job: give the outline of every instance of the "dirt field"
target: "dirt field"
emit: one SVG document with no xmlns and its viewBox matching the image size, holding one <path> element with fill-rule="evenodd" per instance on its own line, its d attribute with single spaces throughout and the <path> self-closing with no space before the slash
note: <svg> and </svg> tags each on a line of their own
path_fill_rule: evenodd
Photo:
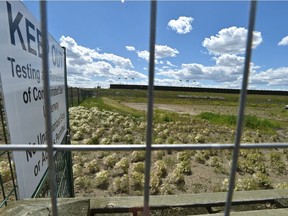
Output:
<svg viewBox="0 0 288 216">
<path fill-rule="evenodd" d="M 151 183 L 151 194 L 169 194 L 196 193 L 226 191 L 228 182 L 232 155 L 230 150 L 209 150 L 205 151 L 156 151 L 152 152 Z M 97 152 L 81 153 L 75 152 L 73 160 L 76 196 L 109 196 L 122 195 L 127 196 L 143 194 L 143 166 L 145 159 L 145 155 L 140 156 L 134 152 Z M 163 144 L 192 143 L 234 143 L 235 129 L 225 126 L 213 125 L 194 116 L 204 111 L 237 115 L 237 107 L 231 106 L 190 105 L 164 104 L 156 103 L 154 107 L 161 110 L 191 115 L 169 123 L 165 121 L 154 124 L 154 138 L 153 143 Z M 72 139 L 74 143 L 90 144 L 96 141 L 100 144 L 134 144 L 145 143 L 145 118 L 134 118 L 115 112 L 86 109 L 81 108 L 74 117 L 71 113 L 71 124 L 76 126 L 72 130 Z M 278 188 L 288 188 L 286 181 L 287 177 L 288 151 L 280 150 L 243 150 L 240 155 L 236 186 L 238 190 L 248 190 Z M 282 142 L 287 141 L 287 130 L 283 128 L 272 135 L 252 129 L 244 131 L 242 142 L 254 143 L 265 142 Z M 277 113 L 274 113 L 272 108 L 259 109 L 250 107 L 246 113 L 264 117 L 277 118 Z M 138 110 L 147 110 L 147 103 L 139 103 L 123 102 L 122 104 Z M 127 161 L 127 170 L 120 166 L 120 162 L 124 157 Z M 77 136 L 81 132 L 83 136 Z M 163 167 L 158 166 L 162 163 Z"/>
<path fill-rule="evenodd" d="M 215 106 L 207 105 L 198 105 L 180 104 L 182 105 L 176 104 L 159 104 L 155 103 L 154 105 L 154 109 L 158 109 L 167 111 L 176 112 L 180 114 L 182 114 L 186 113 L 192 115 L 197 115 L 201 113 L 202 112 L 211 112 L 225 114 L 233 115 L 237 115 L 238 111 L 238 107 L 234 106 L 223 106 L 219 105 Z M 275 119 L 280 120 L 288 120 L 287 118 L 283 119 L 283 116 L 279 117 L 275 112 L 275 109 L 271 108 L 264 108 L 264 107 L 259 109 L 259 107 L 249 107 L 245 109 L 245 114 L 249 114 L 258 116 L 258 117 Z M 147 104 L 145 103 L 139 103 L 123 102 L 124 105 L 138 110 L 145 111 L 147 110 Z M 279 106 L 279 110 L 284 108 Z"/>
<path fill-rule="evenodd" d="M 181 105 L 173 104 L 157 104 L 157 103 L 153 105 L 155 109 L 160 109 L 175 112 L 182 114 L 186 113 L 192 115 L 196 115 L 200 113 L 205 111 L 227 113 L 236 113 L 237 109 L 238 108 L 233 107 L 223 106 L 215 106 L 211 108 L 211 106 L 209 105 L 189 105 L 185 104 Z M 147 104 L 145 103 L 122 103 L 125 105 L 135 109 L 143 110 L 143 111 L 147 110 Z"/>
</svg>

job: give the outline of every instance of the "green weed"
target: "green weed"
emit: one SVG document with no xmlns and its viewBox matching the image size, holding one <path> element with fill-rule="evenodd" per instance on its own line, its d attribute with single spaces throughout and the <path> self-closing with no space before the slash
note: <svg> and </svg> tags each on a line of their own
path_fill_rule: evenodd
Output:
<svg viewBox="0 0 288 216">
<path fill-rule="evenodd" d="M 269 131 L 280 128 L 280 124 L 271 120 L 266 119 L 262 119 L 254 115 L 247 115 L 245 116 L 244 127 L 245 127 L 256 130 L 256 129 L 261 130 L 269 130 Z M 198 115 L 201 119 L 202 119 L 206 120 L 214 124 L 217 124 L 231 126 L 236 126 L 237 118 L 235 115 L 227 115 L 216 113 L 208 112 L 204 112 Z"/>
</svg>

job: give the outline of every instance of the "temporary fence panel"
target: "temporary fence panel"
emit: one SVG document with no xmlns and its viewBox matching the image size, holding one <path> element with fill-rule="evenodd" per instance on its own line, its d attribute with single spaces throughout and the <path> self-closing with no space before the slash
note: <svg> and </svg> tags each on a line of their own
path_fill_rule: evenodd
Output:
<svg viewBox="0 0 288 216">
<path fill-rule="evenodd" d="M 153 91 L 154 83 L 155 44 L 156 34 L 156 5 L 156 1 L 151 1 L 150 43 L 149 76 L 148 99 L 147 129 L 146 140 L 146 145 L 75 145 L 71 146 L 48 143 L 48 146 L 44 145 L 17 145 L 13 144 L 5 146 L 0 146 L 0 150 L 9 150 L 20 151 L 45 150 L 52 147 L 53 150 L 62 151 L 121 151 L 146 150 L 144 195 L 143 210 L 144 215 L 149 215 L 149 188 L 151 159 L 151 152 L 155 150 L 177 150 L 192 149 L 196 150 L 215 149 L 233 149 L 233 160 L 230 175 L 229 188 L 226 202 L 225 215 L 230 215 L 233 194 L 235 182 L 235 178 L 239 152 L 240 148 L 254 149 L 263 148 L 261 149 L 278 148 L 288 148 L 288 143 L 282 143 L 239 144 L 243 129 L 243 117 L 244 119 L 246 101 L 250 62 L 252 49 L 252 39 L 254 27 L 256 10 L 256 1 L 251 1 L 250 14 L 245 60 L 243 82 L 241 91 L 238 118 L 238 122 L 236 130 L 235 144 L 203 144 L 199 145 L 195 144 L 178 144 L 172 145 L 168 144 L 164 145 L 152 145 L 153 117 L 153 103 L 154 95 Z M 57 198 L 55 195 L 57 192 L 55 188 L 51 187 L 51 198 L 53 213 L 53 215 L 57 215 Z M 45 1 L 41 1 L 42 11 L 42 18 L 41 20 L 42 24 L 46 22 L 46 10 Z M 54 179 L 56 182 L 57 174 L 56 170 L 52 170 L 50 173 L 50 179 Z M 48 59 L 43 58 L 43 61 L 47 63 Z M 44 39 L 43 44 L 47 43 Z"/>
<path fill-rule="evenodd" d="M 61 143 L 64 139 L 66 144 L 68 111 L 66 104 L 66 78 L 64 61 L 65 55 L 63 48 L 54 40 L 52 36 L 45 34 L 46 28 L 43 29 L 26 8 L 21 1 L 0 1 L 1 23 L 0 37 L 1 49 L 6 50 L 0 53 L 2 98 L 5 106 L 5 114 L 8 124 L 10 138 L 10 142 L 20 145 L 24 144 L 35 145 L 42 145 L 47 142 L 50 144 L 48 132 L 51 131 L 51 141 L 54 143 Z M 27 150 L 23 152 L 13 152 L 13 160 L 15 164 L 17 176 L 17 192 L 20 199 L 32 197 L 36 189 L 46 175 L 49 154 L 45 151 L 35 151 Z M 50 69 L 42 70 L 42 60 L 45 56 Z M 45 123 L 50 119 L 49 127 L 45 129 Z M 48 87 L 43 88 L 44 81 L 48 81 Z M 3 124 L 3 117 L 2 115 L 2 126 Z M 42 49 L 44 45 L 46 49 Z"/>
</svg>

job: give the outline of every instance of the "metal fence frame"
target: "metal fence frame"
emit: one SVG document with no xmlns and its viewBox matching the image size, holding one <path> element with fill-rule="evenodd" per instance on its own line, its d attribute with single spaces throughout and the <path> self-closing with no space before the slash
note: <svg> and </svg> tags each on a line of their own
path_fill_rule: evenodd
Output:
<svg viewBox="0 0 288 216">
<path fill-rule="evenodd" d="M 240 149 L 257 149 L 288 148 L 288 143 L 270 143 L 240 144 L 241 137 L 243 129 L 243 125 L 245 110 L 249 71 L 252 49 L 253 30 L 254 30 L 256 10 L 256 0 L 251 0 L 250 12 L 246 50 L 245 61 L 242 84 L 236 132 L 235 143 L 229 144 L 164 144 L 158 145 L 152 144 L 153 114 L 153 106 L 154 96 L 153 92 L 154 88 L 154 70 L 155 50 L 156 28 L 156 18 L 157 4 L 156 0 L 152 0 L 151 3 L 150 28 L 150 46 L 149 77 L 147 117 L 147 124 L 146 145 L 81 145 L 54 145 L 51 141 L 52 133 L 49 131 L 50 117 L 46 118 L 47 134 L 48 145 L 36 145 L 32 146 L 28 145 L 17 145 L 13 144 L 0 146 L 0 151 L 23 151 L 28 149 L 33 150 L 48 150 L 49 168 L 52 211 L 53 215 L 57 216 L 57 189 L 55 185 L 56 179 L 55 165 L 53 158 L 53 151 L 110 151 L 123 151 L 146 150 L 145 172 L 144 195 L 143 211 L 144 215 L 149 215 L 149 189 L 151 158 L 151 152 L 155 150 L 201 150 L 216 149 L 220 150 L 227 149 L 233 149 L 233 157 L 230 175 L 229 188 L 227 195 L 225 210 L 225 215 L 229 216 L 232 202 L 235 183 L 235 178 L 238 159 Z M 48 81 L 48 58 L 45 56 L 47 44 L 46 36 L 47 38 L 47 26 L 46 1 L 40 1 L 41 15 L 41 29 L 43 33 L 43 69 L 46 75 L 44 78 L 44 92 L 48 92 L 49 85 Z M 45 97 L 45 107 L 49 107 L 49 97 Z"/>
<path fill-rule="evenodd" d="M 93 90 L 89 89 L 85 89 L 77 87 L 68 87 L 67 90 L 67 96 L 68 94 L 67 101 L 67 106 L 71 107 L 75 106 L 79 106 L 83 100 L 88 99 L 86 98 L 94 97 L 94 93 Z M 96 94 L 98 93 L 96 92 L 95 92 Z"/>
</svg>

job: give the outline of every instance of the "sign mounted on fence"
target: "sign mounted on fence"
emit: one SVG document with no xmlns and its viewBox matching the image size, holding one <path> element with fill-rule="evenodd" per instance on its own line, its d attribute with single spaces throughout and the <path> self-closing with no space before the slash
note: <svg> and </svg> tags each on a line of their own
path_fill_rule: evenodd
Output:
<svg viewBox="0 0 288 216">
<path fill-rule="evenodd" d="M 2 95 L 4 101 L 11 143 L 18 144 L 43 145 L 46 141 L 44 101 L 42 61 L 42 42 L 40 25 L 21 2 L 13 0 L 14 1 L 0 1 L 0 68 Z M 49 34 L 49 59 L 50 89 L 51 105 L 50 110 L 52 117 L 53 142 L 59 144 L 62 142 L 67 130 L 66 119 L 67 115 L 66 103 L 64 71 L 64 51 L 54 39 Z M 26 151 L 13 152 L 20 198 L 28 198 L 32 196 L 40 182 L 48 167 L 47 152 L 35 151 L 26 150 Z"/>
</svg>

